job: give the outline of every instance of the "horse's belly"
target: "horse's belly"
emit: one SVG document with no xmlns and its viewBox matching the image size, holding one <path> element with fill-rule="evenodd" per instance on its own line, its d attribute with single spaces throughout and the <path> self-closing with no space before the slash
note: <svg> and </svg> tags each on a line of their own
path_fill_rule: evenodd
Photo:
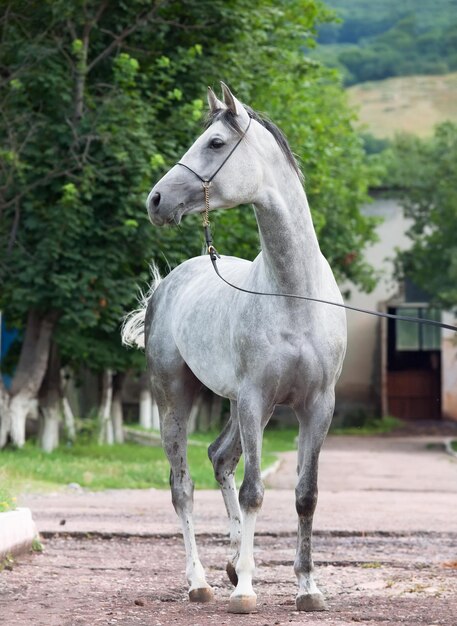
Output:
<svg viewBox="0 0 457 626">
<path fill-rule="evenodd" d="M 208 327 L 203 327 L 200 331 L 193 330 L 191 338 L 187 333 L 181 333 L 175 339 L 178 348 L 185 362 L 197 378 L 209 389 L 220 396 L 235 400 L 237 396 L 237 380 L 229 342 L 224 337 L 225 332 L 218 331 L 213 335 Z"/>
</svg>

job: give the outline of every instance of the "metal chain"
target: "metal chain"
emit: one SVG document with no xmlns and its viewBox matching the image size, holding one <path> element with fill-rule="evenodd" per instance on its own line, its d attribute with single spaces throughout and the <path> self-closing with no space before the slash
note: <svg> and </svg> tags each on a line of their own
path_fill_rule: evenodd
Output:
<svg viewBox="0 0 457 626">
<path fill-rule="evenodd" d="M 205 203 L 205 207 L 203 215 L 203 219 L 202 221 L 203 227 L 207 227 L 210 225 L 209 218 L 209 211 L 210 207 L 209 200 L 209 188 L 211 184 L 211 182 L 207 181 L 203 181 L 204 199 Z"/>
</svg>

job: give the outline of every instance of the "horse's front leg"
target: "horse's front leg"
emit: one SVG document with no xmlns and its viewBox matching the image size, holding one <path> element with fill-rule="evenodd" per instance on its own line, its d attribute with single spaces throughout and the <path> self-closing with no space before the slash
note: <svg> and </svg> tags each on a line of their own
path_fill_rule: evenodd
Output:
<svg viewBox="0 0 457 626">
<path fill-rule="evenodd" d="M 236 565 L 237 585 L 230 597 L 229 612 L 238 613 L 250 613 L 256 609 L 256 595 L 252 586 L 252 579 L 255 567 L 253 552 L 256 518 L 263 502 L 264 488 L 261 478 L 261 453 L 263 428 L 271 414 L 271 410 L 267 409 L 264 402 L 256 394 L 248 393 L 239 397 L 238 402 L 238 410 L 239 424 L 245 465 L 243 482 L 240 488 L 239 499 L 242 514 L 241 533 L 241 541 L 239 557 Z"/>
<path fill-rule="evenodd" d="M 176 403 L 171 406 L 158 406 L 161 417 L 161 435 L 164 449 L 171 467 L 170 476 L 170 482 L 173 506 L 181 522 L 186 554 L 186 575 L 189 585 L 189 600 L 197 602 L 207 602 L 213 599 L 213 591 L 206 581 L 205 573 L 199 558 L 195 537 L 193 518 L 193 484 L 190 476 L 187 459 L 187 420 L 190 412 L 191 402 L 185 403 L 185 390 L 182 397 L 178 395 Z"/>
<path fill-rule="evenodd" d="M 320 397 L 311 411 L 296 411 L 299 422 L 298 463 L 298 480 L 296 488 L 296 508 L 298 516 L 298 534 L 297 549 L 294 567 L 299 587 L 296 599 L 296 606 L 298 611 L 321 611 L 326 609 L 323 595 L 316 585 L 313 575 L 312 544 L 312 530 L 313 518 L 317 502 L 318 490 L 318 462 L 320 450 L 329 428 L 333 413 L 334 403 L 334 396 L 333 391 L 324 397 Z"/>
<path fill-rule="evenodd" d="M 216 479 L 220 486 L 229 519 L 231 559 L 228 561 L 226 569 L 229 579 L 235 587 L 238 581 L 235 568 L 239 555 L 241 536 L 241 512 L 238 500 L 234 474 L 241 455 L 241 445 L 236 402 L 231 401 L 231 414 L 229 420 L 221 433 L 208 449 L 208 454 L 213 466 Z"/>
</svg>

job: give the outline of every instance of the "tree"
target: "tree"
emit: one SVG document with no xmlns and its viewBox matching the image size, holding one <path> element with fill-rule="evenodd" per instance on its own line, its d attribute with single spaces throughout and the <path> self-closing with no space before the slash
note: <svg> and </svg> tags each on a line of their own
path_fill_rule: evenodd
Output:
<svg viewBox="0 0 457 626">
<path fill-rule="evenodd" d="M 201 46 L 188 43 L 196 30 L 203 44 L 214 38 L 225 10 L 222 2 L 214 3 L 210 21 L 204 16 L 204 3 L 190 2 L 183 7 L 177 2 L 134 0 L 128 3 L 99 0 L 43 3 L 31 0 L 20 2 L 2 2 L 1 42 L 2 94 L 0 104 L 2 127 L 0 266 L 2 289 L 0 304 L 12 324 L 24 328 L 22 351 L 10 391 L 0 382 L 0 448 L 10 436 L 14 444 L 22 446 L 25 439 L 25 418 L 36 399 L 46 371 L 52 336 L 56 338 L 59 349 L 70 362 L 82 361 L 84 346 L 73 338 L 92 331 L 96 332 L 95 345 L 101 335 L 116 334 L 124 310 L 132 305 L 132 283 L 147 276 L 147 260 L 153 241 L 142 201 L 151 178 L 165 161 L 156 147 L 160 141 L 168 154 L 177 154 L 189 134 L 189 119 L 195 123 L 201 112 L 202 100 L 192 99 L 181 103 L 182 93 L 176 85 L 184 75 L 190 83 L 197 74 Z M 172 123 L 181 116 L 183 120 L 171 136 L 164 132 L 167 119 Z M 230 11 L 224 23 L 229 34 L 238 23 Z M 123 369 L 133 362 L 131 355 L 123 351 Z"/>
<path fill-rule="evenodd" d="M 158 230 L 150 227 L 143 204 L 146 193 L 163 170 L 174 163 L 198 133 L 206 84 L 214 84 L 222 77 L 233 83 L 239 96 L 268 112 L 283 126 L 297 152 L 303 155 L 309 178 L 308 190 L 324 248 L 341 276 L 348 276 L 369 288 L 371 279 L 360 252 L 373 235 L 373 223 L 359 215 L 358 207 L 365 199 L 370 174 L 363 162 L 363 149 L 350 125 L 351 119 L 337 77 L 305 59 L 301 47 L 311 44 L 314 25 L 329 16 L 315 0 L 256 0 L 221 0 L 157 1 L 57 0 L 50 2 L 0 0 L 1 143 L 0 184 L 0 305 L 12 325 L 23 328 L 22 348 L 13 384 L 8 391 L 0 381 L 0 448 L 9 438 L 20 447 L 25 441 L 25 417 L 37 398 L 48 366 L 51 371 L 40 398 L 50 416 L 49 405 L 59 381 L 49 358 L 52 340 L 63 364 L 85 364 L 97 371 L 125 372 L 139 356 L 121 349 L 117 331 L 122 314 L 134 305 L 134 283 L 145 283 L 149 260 L 155 255 L 164 267 L 163 254 L 172 265 L 201 252 L 202 237 L 196 219 L 189 218 L 181 229 Z M 259 246 L 252 214 L 244 209 L 216 220 L 215 236 L 224 251 L 253 258 Z"/>
<path fill-rule="evenodd" d="M 457 310 L 457 244 L 455 238 L 457 227 L 457 125 L 447 122 L 438 126 L 433 137 L 429 139 L 421 139 L 410 136 L 399 137 L 394 143 L 390 157 L 390 164 L 386 184 L 394 188 L 396 196 L 400 198 L 406 216 L 413 221 L 407 233 L 413 244 L 410 249 L 397 255 L 397 264 L 400 277 L 408 277 L 427 292 L 435 303 L 447 308 Z"/>
</svg>

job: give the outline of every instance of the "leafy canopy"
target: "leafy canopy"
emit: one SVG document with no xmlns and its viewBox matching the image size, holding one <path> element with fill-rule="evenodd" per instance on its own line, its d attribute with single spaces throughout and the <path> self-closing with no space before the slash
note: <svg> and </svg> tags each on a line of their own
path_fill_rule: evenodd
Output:
<svg viewBox="0 0 457 626">
<path fill-rule="evenodd" d="M 457 244 L 455 236 L 457 229 L 457 125 L 449 122 L 437 127 L 433 138 L 423 140 L 410 136 L 399 137 L 394 143 L 390 155 L 390 162 L 387 180 L 395 190 L 403 205 L 406 216 L 412 220 L 408 233 L 412 243 L 412 248 L 398 255 L 398 269 L 401 275 L 408 277 L 430 294 L 435 302 L 445 307 L 457 309 Z"/>
<path fill-rule="evenodd" d="M 153 229 L 147 219 L 144 200 L 154 181 L 176 161 L 200 131 L 206 86 L 224 78 L 242 99 L 269 114 L 284 129 L 304 165 L 307 190 L 323 249 L 340 277 L 347 277 L 369 289 L 373 279 L 362 257 L 363 246 L 373 239 L 373 222 L 361 216 L 357 208 L 367 199 L 367 188 L 373 173 L 364 160 L 363 148 L 351 127 L 351 116 L 337 76 L 306 58 L 301 48 L 312 46 L 315 23 L 329 19 L 328 13 L 316 0 L 255 0 L 211 0 L 168 1 L 46 0 L 0 1 L 1 126 L 0 183 L 0 308 L 6 311 L 11 324 L 21 325 L 29 310 L 56 311 L 59 317 L 55 337 L 66 360 L 101 369 L 108 366 L 123 370 L 137 358 L 120 347 L 118 328 L 122 314 L 134 305 L 134 284 L 146 282 L 150 258 L 173 265 L 201 251 L 202 238 L 197 219 L 189 218 L 181 229 Z M 221 251 L 251 258 L 258 252 L 258 239 L 252 212 L 243 208 L 217 217 L 215 232 Z"/>
</svg>

